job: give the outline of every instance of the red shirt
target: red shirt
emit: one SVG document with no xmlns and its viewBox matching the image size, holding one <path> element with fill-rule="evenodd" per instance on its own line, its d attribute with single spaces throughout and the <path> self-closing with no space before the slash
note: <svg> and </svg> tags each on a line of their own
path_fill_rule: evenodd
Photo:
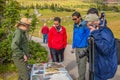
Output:
<svg viewBox="0 0 120 80">
<path fill-rule="evenodd" d="M 66 47 L 67 41 L 66 29 L 62 26 L 60 31 L 58 32 L 56 28 L 57 27 L 52 26 L 52 27 L 49 32 L 48 37 L 48 44 L 49 48 L 53 48 L 57 50 L 59 50 Z"/>
<path fill-rule="evenodd" d="M 49 29 L 48 26 L 43 26 L 41 32 L 43 34 L 48 34 L 49 33 Z"/>
</svg>

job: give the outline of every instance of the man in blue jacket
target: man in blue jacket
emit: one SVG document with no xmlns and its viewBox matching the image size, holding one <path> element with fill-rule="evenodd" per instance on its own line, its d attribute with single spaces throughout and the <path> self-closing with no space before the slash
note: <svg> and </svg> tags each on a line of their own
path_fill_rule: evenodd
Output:
<svg viewBox="0 0 120 80">
<path fill-rule="evenodd" d="M 94 49 L 95 57 L 94 55 L 95 60 L 94 58 L 95 65 L 94 63 L 95 73 L 95 80 L 107 80 L 113 77 L 114 77 L 115 74 L 117 69 L 117 56 L 115 41 L 114 36 L 111 30 L 107 27 L 100 27 L 99 23 L 100 25 L 100 22 L 99 17 L 95 14 L 88 14 L 85 18 L 86 23 L 87 21 L 87 26 L 90 30 L 90 32 L 94 39 L 94 43 L 95 41 L 94 46 L 95 46 Z"/>
<path fill-rule="evenodd" d="M 88 48 L 88 44 L 87 40 L 90 32 L 89 31 L 89 30 L 85 24 L 85 22 L 83 21 L 79 12 L 74 12 L 72 15 L 73 21 L 74 21 L 73 36 L 72 51 L 73 53 L 75 51 L 76 56 L 76 60 L 78 64 L 78 70 L 79 76 L 78 80 L 85 80 L 85 76 L 86 68 L 87 57 L 85 56 L 81 58 L 80 59 L 80 55 L 87 53 L 86 52 L 87 46 Z"/>
</svg>

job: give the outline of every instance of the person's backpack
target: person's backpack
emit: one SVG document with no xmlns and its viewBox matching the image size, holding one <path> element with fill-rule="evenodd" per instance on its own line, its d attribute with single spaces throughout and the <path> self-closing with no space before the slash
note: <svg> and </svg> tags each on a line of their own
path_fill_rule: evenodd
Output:
<svg viewBox="0 0 120 80">
<path fill-rule="evenodd" d="M 118 63 L 119 66 L 120 64 L 120 39 L 117 39 L 116 37 L 115 42 L 116 40 L 117 51 Z"/>
</svg>

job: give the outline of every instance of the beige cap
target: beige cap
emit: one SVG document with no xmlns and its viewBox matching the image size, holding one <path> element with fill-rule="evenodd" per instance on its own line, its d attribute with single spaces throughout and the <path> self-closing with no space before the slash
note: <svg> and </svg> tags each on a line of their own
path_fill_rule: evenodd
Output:
<svg viewBox="0 0 120 80">
<path fill-rule="evenodd" d="M 21 23 L 29 25 L 31 24 L 31 20 L 27 18 L 21 18 L 20 23 Z"/>
<path fill-rule="evenodd" d="M 99 17 L 95 14 L 90 14 L 86 15 L 84 20 L 87 21 L 95 21 L 99 20 Z"/>
</svg>

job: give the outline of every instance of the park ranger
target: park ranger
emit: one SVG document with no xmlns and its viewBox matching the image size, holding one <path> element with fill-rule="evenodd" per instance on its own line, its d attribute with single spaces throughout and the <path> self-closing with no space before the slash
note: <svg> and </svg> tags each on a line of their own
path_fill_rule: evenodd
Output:
<svg viewBox="0 0 120 80">
<path fill-rule="evenodd" d="M 29 50 L 28 49 L 28 41 L 26 36 L 26 32 L 30 29 L 29 28 L 31 21 L 30 20 L 26 18 L 22 18 L 18 24 L 15 26 L 17 27 L 13 35 L 12 43 L 11 46 L 13 53 L 13 60 L 15 64 L 18 69 L 18 72 L 19 76 L 18 80 L 29 80 L 29 76 L 28 72 L 27 63 Z"/>
</svg>

